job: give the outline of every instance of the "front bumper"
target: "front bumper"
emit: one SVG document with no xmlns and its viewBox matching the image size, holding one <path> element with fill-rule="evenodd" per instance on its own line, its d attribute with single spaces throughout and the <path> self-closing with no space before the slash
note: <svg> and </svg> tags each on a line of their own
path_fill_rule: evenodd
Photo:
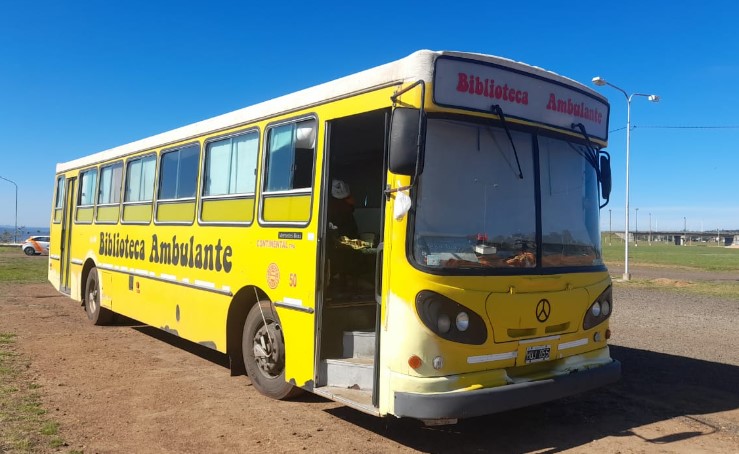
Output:
<svg viewBox="0 0 739 454">
<path fill-rule="evenodd" d="M 621 375 L 621 365 L 619 361 L 614 360 L 607 364 L 547 379 L 507 385 L 470 391 L 457 391 L 441 393 L 426 393 L 394 392 L 394 414 L 399 417 L 409 417 L 426 420 L 437 419 L 460 419 L 496 413 L 550 401 L 600 387 L 617 381 Z"/>
</svg>

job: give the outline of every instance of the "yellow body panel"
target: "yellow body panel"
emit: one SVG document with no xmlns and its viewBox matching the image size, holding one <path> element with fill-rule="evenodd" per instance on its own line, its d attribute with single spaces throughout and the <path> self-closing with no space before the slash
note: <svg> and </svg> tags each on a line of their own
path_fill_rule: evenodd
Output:
<svg viewBox="0 0 739 454">
<path fill-rule="evenodd" d="M 180 222 L 189 223 L 193 222 L 195 213 L 196 203 L 195 201 L 186 201 L 188 202 L 160 203 L 157 206 L 156 222 Z"/>
<path fill-rule="evenodd" d="M 78 207 L 76 211 L 75 222 L 88 223 L 92 222 L 93 218 L 94 210 L 95 208 L 91 206 L 87 207 Z"/>
<path fill-rule="evenodd" d="M 264 200 L 263 215 L 263 219 L 268 222 L 307 222 L 310 216 L 311 195 L 296 195 L 293 196 L 266 197 Z"/>
<path fill-rule="evenodd" d="M 123 205 L 123 211 L 122 220 L 125 222 L 144 222 L 149 223 L 151 220 L 152 206 L 151 202 L 146 204 L 128 205 Z"/>
<path fill-rule="evenodd" d="M 119 219 L 119 215 L 120 207 L 118 204 L 113 206 L 99 206 L 97 209 L 96 218 L 96 222 L 107 223 L 117 223 Z"/>
<path fill-rule="evenodd" d="M 252 223 L 254 216 L 254 210 L 255 200 L 252 198 L 245 199 L 212 199 L 202 200 L 201 220 L 205 222 L 229 222 Z"/>
</svg>

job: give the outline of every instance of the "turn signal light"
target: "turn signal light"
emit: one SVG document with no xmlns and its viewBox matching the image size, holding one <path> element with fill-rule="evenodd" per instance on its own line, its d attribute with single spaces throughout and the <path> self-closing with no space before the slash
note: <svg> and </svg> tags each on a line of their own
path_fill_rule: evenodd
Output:
<svg viewBox="0 0 739 454">
<path fill-rule="evenodd" d="M 605 334 L 605 336 L 606 340 L 610 339 L 611 335 L 611 331 L 610 329 L 606 329 Z"/>
<path fill-rule="evenodd" d="M 422 366 L 422 362 L 421 358 L 416 355 L 413 355 L 409 357 L 408 361 L 408 365 L 413 369 L 417 369 Z"/>
</svg>

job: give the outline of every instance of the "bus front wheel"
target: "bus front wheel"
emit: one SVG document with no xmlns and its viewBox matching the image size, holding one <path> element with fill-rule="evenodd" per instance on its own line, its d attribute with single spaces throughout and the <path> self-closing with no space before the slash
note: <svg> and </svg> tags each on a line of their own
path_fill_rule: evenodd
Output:
<svg viewBox="0 0 739 454">
<path fill-rule="evenodd" d="M 85 309 L 88 319 L 95 325 L 105 325 L 110 323 L 112 319 L 112 312 L 105 308 L 101 307 L 100 302 L 101 294 L 97 269 L 94 266 L 89 272 L 86 282 L 84 297 Z"/>
<path fill-rule="evenodd" d="M 288 399 L 300 393 L 301 389 L 296 387 L 285 381 L 285 351 L 284 340 L 278 318 L 269 301 L 261 301 L 252 307 L 245 321 L 242 339 L 242 347 L 243 357 L 247 373 L 254 387 L 261 393 L 269 397 L 277 399 Z"/>
</svg>

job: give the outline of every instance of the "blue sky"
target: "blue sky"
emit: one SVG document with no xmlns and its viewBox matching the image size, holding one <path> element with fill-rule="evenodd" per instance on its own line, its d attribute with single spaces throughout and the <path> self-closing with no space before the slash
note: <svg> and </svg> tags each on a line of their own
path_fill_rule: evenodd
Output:
<svg viewBox="0 0 739 454">
<path fill-rule="evenodd" d="M 650 212 L 653 228 L 682 230 L 685 217 L 688 230 L 739 229 L 739 88 L 739 32 L 736 25 L 739 6 L 729 1 L 671 2 L 630 1 L 606 2 L 553 1 L 501 2 L 302 2 L 298 3 L 225 1 L 25 1 L 0 1 L 0 136 L 0 175 L 19 185 L 18 225 L 48 226 L 56 162 L 67 161 L 236 109 L 397 59 L 420 49 L 473 51 L 498 55 L 542 67 L 588 84 L 598 74 L 629 92 L 656 93 L 663 99 L 657 105 L 636 97 L 632 103 L 631 184 L 632 231 L 635 208 L 639 208 L 638 230 L 646 230 Z M 624 207 L 626 98 L 608 87 L 596 87 L 611 100 L 611 131 L 609 150 L 613 158 L 614 189 L 611 203 L 601 212 L 601 226 L 607 231 L 611 215 L 613 230 L 624 229 Z M 0 224 L 13 224 L 14 186 L 0 180 Z M 663 126 L 730 126 L 722 129 L 676 129 Z"/>
</svg>

